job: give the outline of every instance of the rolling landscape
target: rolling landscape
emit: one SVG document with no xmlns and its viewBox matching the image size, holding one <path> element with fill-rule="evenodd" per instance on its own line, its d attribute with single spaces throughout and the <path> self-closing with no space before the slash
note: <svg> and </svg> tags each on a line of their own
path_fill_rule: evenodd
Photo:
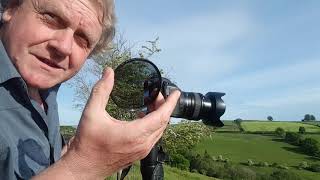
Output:
<svg viewBox="0 0 320 180">
<path fill-rule="evenodd" d="M 315 180 L 320 179 L 320 159 L 318 155 L 303 151 L 303 141 L 308 138 L 314 139 L 318 148 L 320 140 L 320 123 L 316 121 L 310 122 L 256 121 L 242 120 L 241 122 L 233 121 L 224 121 L 225 126 L 217 129 L 209 129 L 208 134 L 198 136 L 201 138 L 195 144 L 190 151 L 198 155 L 198 159 L 206 157 L 206 159 L 214 162 L 209 169 L 203 170 L 195 168 L 193 170 L 192 160 L 188 161 L 186 167 L 178 163 L 174 163 L 170 162 L 165 165 L 165 179 L 264 179 L 278 179 L 278 177 L 274 176 L 275 172 L 284 172 L 293 176 L 288 179 L 304 179 Z M 128 179 L 141 179 L 138 163 L 133 166 L 127 178 Z M 65 126 L 60 129 L 67 140 L 75 133 L 75 128 Z M 221 169 L 242 169 L 233 176 L 227 176 L 220 172 Z M 287 140 L 290 134 L 298 134 L 300 139 L 298 144 Z M 176 129 L 180 126 L 182 127 L 184 123 L 169 126 L 170 129 Z M 199 123 L 187 123 L 190 127 L 195 126 L 205 126 Z M 172 161 L 176 161 L 174 151 L 170 151 L 169 155 L 173 156 Z M 275 129 L 280 129 L 284 130 L 284 134 L 278 133 Z M 191 129 L 190 134 L 198 134 Z M 115 175 L 106 179 L 116 179 Z M 185 157 L 189 156 L 182 153 Z M 202 157 L 201 154 L 207 154 Z M 166 138 L 164 140 L 171 140 Z M 289 176 L 285 174 L 282 176 Z"/>
</svg>

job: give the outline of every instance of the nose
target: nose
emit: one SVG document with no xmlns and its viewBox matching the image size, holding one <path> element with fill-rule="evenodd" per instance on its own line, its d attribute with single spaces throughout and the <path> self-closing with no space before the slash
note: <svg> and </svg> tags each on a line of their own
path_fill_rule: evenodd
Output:
<svg viewBox="0 0 320 180">
<path fill-rule="evenodd" d="M 73 39 L 73 31 L 70 29 L 65 29 L 61 30 L 57 30 L 59 31 L 55 32 L 54 37 L 48 42 L 50 49 L 53 49 L 56 55 L 60 56 L 61 57 L 69 56 L 70 55 L 72 51 Z"/>
</svg>

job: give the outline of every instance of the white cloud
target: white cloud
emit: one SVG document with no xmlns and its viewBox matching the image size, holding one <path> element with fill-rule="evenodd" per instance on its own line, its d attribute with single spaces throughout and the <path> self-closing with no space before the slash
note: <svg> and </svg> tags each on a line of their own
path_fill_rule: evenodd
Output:
<svg viewBox="0 0 320 180">
<path fill-rule="evenodd" d="M 319 74 L 320 60 L 316 60 L 302 61 L 298 63 L 279 67 L 271 67 L 267 69 L 261 70 L 255 70 L 255 72 L 250 73 L 242 75 L 236 76 L 232 79 L 227 79 L 219 83 L 219 87 L 226 89 L 230 89 L 255 90 L 265 88 L 284 88 L 290 84 L 296 86 L 302 83 L 310 81 L 315 81 L 316 84 L 316 80 L 319 79 L 320 75 Z"/>
</svg>

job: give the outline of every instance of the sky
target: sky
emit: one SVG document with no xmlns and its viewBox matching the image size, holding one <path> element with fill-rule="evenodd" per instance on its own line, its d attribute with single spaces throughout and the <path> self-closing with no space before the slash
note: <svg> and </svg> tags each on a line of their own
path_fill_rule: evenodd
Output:
<svg viewBox="0 0 320 180">
<path fill-rule="evenodd" d="M 225 92 L 226 94 L 223 98 L 227 107 L 222 119 L 227 120 L 233 120 L 237 118 L 253 120 L 266 120 L 269 115 L 275 120 L 284 121 L 299 121 L 307 114 L 312 114 L 320 120 L 320 51 L 319 35 L 320 31 L 320 1 L 282 0 L 255 1 L 249 0 L 206 0 L 196 1 L 186 0 L 162 1 L 140 0 L 131 1 L 116 0 L 117 29 L 137 50 L 148 41 L 159 37 L 158 46 L 162 51 L 150 58 L 157 66 L 165 71 L 168 75 L 185 92 L 198 92 L 204 94 L 208 92 Z M 60 121 L 62 125 L 77 125 L 80 118 L 81 112 L 73 108 L 73 90 L 66 85 L 62 85 L 58 97 Z"/>
</svg>

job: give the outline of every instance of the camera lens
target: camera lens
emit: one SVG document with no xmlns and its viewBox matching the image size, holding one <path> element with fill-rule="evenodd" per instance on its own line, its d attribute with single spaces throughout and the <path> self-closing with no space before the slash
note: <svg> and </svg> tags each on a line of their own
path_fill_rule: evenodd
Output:
<svg viewBox="0 0 320 180">
<path fill-rule="evenodd" d="M 115 78 L 114 87 L 112 92 L 111 97 L 114 103 L 119 107 L 124 109 L 133 110 L 141 110 L 149 105 L 155 100 L 158 95 L 161 88 L 161 76 L 160 72 L 156 66 L 152 62 L 139 58 L 133 58 L 118 66 L 115 70 Z"/>
<path fill-rule="evenodd" d="M 224 124 L 220 121 L 220 117 L 224 114 L 225 110 L 225 104 L 221 98 L 221 97 L 225 95 L 224 93 L 212 92 L 207 93 L 205 96 L 203 94 L 191 92 L 182 92 L 180 98 L 180 99 L 172 115 L 173 117 L 186 118 L 184 119 L 194 120 L 198 120 L 202 119 L 202 120 L 205 124 L 218 127 L 222 127 Z"/>
</svg>

